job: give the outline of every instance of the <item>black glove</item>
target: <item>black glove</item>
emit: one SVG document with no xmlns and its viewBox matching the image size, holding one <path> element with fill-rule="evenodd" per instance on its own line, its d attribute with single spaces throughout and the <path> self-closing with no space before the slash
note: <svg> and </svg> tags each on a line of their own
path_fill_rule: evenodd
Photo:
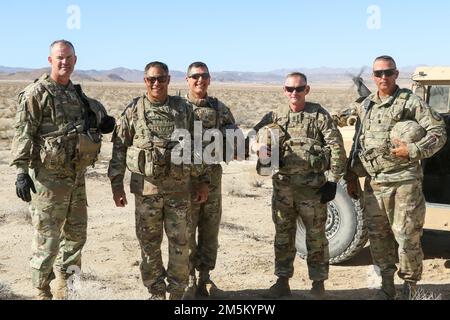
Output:
<svg viewBox="0 0 450 320">
<path fill-rule="evenodd" d="M 115 124 L 115 118 L 107 115 L 104 117 L 103 117 L 99 125 L 99 129 L 101 133 L 106 134 L 110 133 L 114 130 Z"/>
<path fill-rule="evenodd" d="M 30 189 L 36 194 L 36 190 L 33 182 L 31 178 L 28 174 L 22 173 L 21 173 L 17 175 L 16 186 L 16 193 L 19 198 L 26 202 L 30 202 L 31 198 Z"/>
<path fill-rule="evenodd" d="M 318 193 L 321 193 L 321 198 L 320 202 L 323 204 L 324 204 L 334 199 L 336 194 L 337 188 L 337 183 L 333 182 L 327 182 L 319 189 Z"/>
</svg>

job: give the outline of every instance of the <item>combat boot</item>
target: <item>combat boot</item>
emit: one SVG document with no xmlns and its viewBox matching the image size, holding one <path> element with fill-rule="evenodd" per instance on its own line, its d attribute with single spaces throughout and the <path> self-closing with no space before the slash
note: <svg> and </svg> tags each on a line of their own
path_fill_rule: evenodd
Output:
<svg viewBox="0 0 450 320">
<path fill-rule="evenodd" d="M 311 294 L 317 298 L 320 298 L 324 297 L 325 293 L 324 280 L 319 280 L 321 281 L 313 281 L 312 283 L 312 287 L 310 291 Z"/>
<path fill-rule="evenodd" d="M 211 294 L 210 293 L 211 286 L 215 284 L 210 280 L 210 276 L 209 271 L 200 271 L 199 275 L 199 279 L 196 292 L 196 295 L 200 297 L 207 297 Z"/>
<path fill-rule="evenodd" d="M 289 285 L 289 278 L 287 277 L 279 277 L 274 285 L 271 286 L 268 291 L 265 295 L 265 297 L 273 299 L 279 298 L 291 295 L 291 291 Z"/>
<path fill-rule="evenodd" d="M 414 300 L 416 296 L 417 292 L 417 286 L 415 281 L 405 281 L 403 285 L 403 291 L 402 289 L 403 298 L 406 300 Z"/>
<path fill-rule="evenodd" d="M 52 300 L 53 296 L 51 292 L 50 287 L 48 284 L 46 287 L 42 288 L 37 288 L 37 292 L 35 298 L 35 300 Z"/>
<path fill-rule="evenodd" d="M 183 300 L 195 300 L 197 288 L 197 280 L 195 276 L 196 275 L 190 275 L 189 278 L 188 283 L 188 287 L 187 287 L 183 296 Z"/>
<path fill-rule="evenodd" d="M 68 297 L 68 289 L 67 285 L 68 273 L 67 275 L 64 271 L 56 270 L 55 271 L 55 293 L 54 298 L 57 300 L 66 300 Z"/>
<path fill-rule="evenodd" d="M 380 290 L 383 292 L 388 300 L 395 300 L 397 295 L 395 286 L 394 281 L 394 276 L 388 275 L 390 276 L 382 276 L 382 285 Z"/>
</svg>

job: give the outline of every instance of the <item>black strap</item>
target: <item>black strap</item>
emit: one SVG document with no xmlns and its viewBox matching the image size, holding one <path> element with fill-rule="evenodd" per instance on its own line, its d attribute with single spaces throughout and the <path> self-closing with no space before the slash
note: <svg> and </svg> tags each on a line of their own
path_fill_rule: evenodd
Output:
<svg viewBox="0 0 450 320">
<path fill-rule="evenodd" d="M 81 85 L 77 84 L 75 85 L 74 86 L 76 91 L 79 96 L 80 100 L 82 101 L 83 113 L 83 117 L 85 125 L 84 128 L 85 132 L 90 130 L 92 126 L 89 120 L 90 119 L 90 115 L 93 115 L 95 120 L 95 128 L 98 129 L 98 122 L 95 113 L 90 109 L 89 102 L 84 94 L 82 90 Z"/>
<path fill-rule="evenodd" d="M 364 105 L 366 112 L 364 117 L 362 121 L 360 123 L 358 118 L 356 126 L 357 125 L 359 124 L 358 130 L 354 137 L 354 145 L 353 143 L 354 148 L 352 149 L 351 156 L 351 166 L 353 166 L 357 155 L 358 155 L 361 148 L 359 139 L 362 132 L 362 129 L 368 116 L 371 111 L 374 104 L 375 103 L 371 100 L 365 100 L 367 101 Z"/>
</svg>

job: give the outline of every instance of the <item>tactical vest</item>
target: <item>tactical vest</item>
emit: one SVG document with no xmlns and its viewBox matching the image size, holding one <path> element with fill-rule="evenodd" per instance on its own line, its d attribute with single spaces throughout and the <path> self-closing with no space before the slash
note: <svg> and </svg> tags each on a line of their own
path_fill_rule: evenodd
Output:
<svg viewBox="0 0 450 320">
<path fill-rule="evenodd" d="M 410 166 L 410 160 L 399 158 L 391 155 L 390 151 L 392 147 L 390 140 L 390 133 L 395 124 L 404 119 L 405 106 L 411 94 L 410 90 L 402 90 L 394 100 L 392 105 L 374 108 L 369 104 L 373 104 L 370 99 L 366 99 L 364 103 L 365 110 L 366 115 L 362 123 L 362 131 L 360 137 L 361 150 L 359 153 L 360 160 L 366 170 L 371 176 Z"/>
<path fill-rule="evenodd" d="M 186 98 L 193 107 L 195 117 L 195 121 L 201 121 L 202 127 L 202 134 L 204 134 L 206 130 L 213 129 L 221 129 L 221 116 L 219 110 L 219 102 L 217 98 L 208 96 L 204 99 L 199 99 L 195 101 L 191 100 L 187 95 Z M 226 133 L 222 132 L 223 139 L 222 146 L 222 157 L 221 161 L 229 162 L 233 157 L 235 152 L 231 155 L 232 149 L 230 145 L 227 150 L 227 146 Z M 209 141 L 203 141 L 203 149 L 212 142 Z M 215 163 L 210 165 L 217 170 L 219 165 L 221 164 Z M 215 157 L 217 153 L 213 152 L 210 156 Z M 227 151 L 230 153 L 227 158 Z M 231 146 L 235 147 L 235 145 Z"/>
<path fill-rule="evenodd" d="M 137 174 L 156 179 L 160 179 L 168 176 L 177 178 L 189 176 L 190 172 L 190 166 L 185 164 L 175 165 L 171 162 L 171 154 L 172 150 L 179 142 L 169 140 L 176 127 L 175 115 L 172 110 L 177 110 L 177 100 L 169 96 L 167 104 L 162 107 L 156 107 L 152 106 L 146 110 L 145 103 L 145 96 L 134 100 L 133 107 L 133 121 L 135 132 L 131 146 L 128 147 L 126 161 L 127 166 L 130 171 Z M 164 106 L 169 106 L 170 112 L 163 110 Z"/>
<path fill-rule="evenodd" d="M 218 99 L 211 97 L 207 97 L 204 101 L 204 105 L 197 105 L 193 104 L 194 112 L 197 120 L 202 121 L 202 125 L 203 129 L 207 129 L 218 128 L 220 127 L 219 119 L 218 104 Z"/>
<path fill-rule="evenodd" d="M 318 126 L 318 121 L 320 112 L 320 105 L 311 103 L 307 103 L 304 110 L 294 114 L 290 109 L 287 115 L 281 117 L 278 122 L 280 126 L 284 127 L 288 137 L 281 147 L 280 173 L 285 174 L 295 174 L 322 173 L 329 169 L 330 161 L 330 152 L 324 146 L 324 140 Z"/>
<path fill-rule="evenodd" d="M 82 172 L 89 166 L 94 165 L 100 151 L 101 143 L 101 135 L 95 127 L 91 128 L 86 127 L 88 111 L 94 113 L 94 118 L 98 119 L 101 117 L 100 112 L 107 112 L 103 110 L 99 110 L 99 106 L 95 105 L 93 109 L 85 105 L 75 87 L 71 84 L 66 88 L 57 84 L 51 80 L 49 76 L 45 74 L 33 84 L 20 93 L 20 98 L 25 97 L 38 87 L 46 91 L 53 102 L 53 108 L 44 107 L 42 110 L 42 117 L 39 135 L 40 139 L 34 143 L 39 146 L 39 154 L 42 165 L 47 169 L 61 171 L 71 176 L 74 170 L 77 172 Z M 93 101 L 89 105 L 94 104 Z"/>
</svg>

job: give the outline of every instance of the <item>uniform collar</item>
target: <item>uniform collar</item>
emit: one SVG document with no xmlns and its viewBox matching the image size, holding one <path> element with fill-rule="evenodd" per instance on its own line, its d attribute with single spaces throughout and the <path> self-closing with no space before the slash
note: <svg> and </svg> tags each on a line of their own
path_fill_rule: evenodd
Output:
<svg viewBox="0 0 450 320">
<path fill-rule="evenodd" d="M 371 95 L 369 99 L 377 105 L 382 106 L 390 106 L 398 95 L 399 95 L 400 91 L 400 90 L 399 86 L 396 86 L 396 90 L 394 91 L 393 95 L 390 96 L 383 102 L 378 95 L 378 91 L 372 94 Z"/>
<path fill-rule="evenodd" d="M 289 114 L 287 113 L 297 114 L 310 110 L 311 106 L 311 103 L 307 101 L 306 101 L 303 109 L 297 112 L 291 110 L 290 105 L 283 105 L 282 109 L 283 113 Z"/>
<path fill-rule="evenodd" d="M 196 106 L 201 107 L 211 107 L 211 105 L 209 101 L 209 97 L 208 94 L 205 98 L 201 99 L 191 98 L 188 93 L 186 96 L 186 97 L 188 101 Z"/>
<path fill-rule="evenodd" d="M 161 107 L 168 104 L 169 99 L 169 95 L 167 98 L 163 103 L 157 102 L 151 102 L 147 95 L 148 94 L 144 94 L 144 103 L 152 107 Z"/>
</svg>

